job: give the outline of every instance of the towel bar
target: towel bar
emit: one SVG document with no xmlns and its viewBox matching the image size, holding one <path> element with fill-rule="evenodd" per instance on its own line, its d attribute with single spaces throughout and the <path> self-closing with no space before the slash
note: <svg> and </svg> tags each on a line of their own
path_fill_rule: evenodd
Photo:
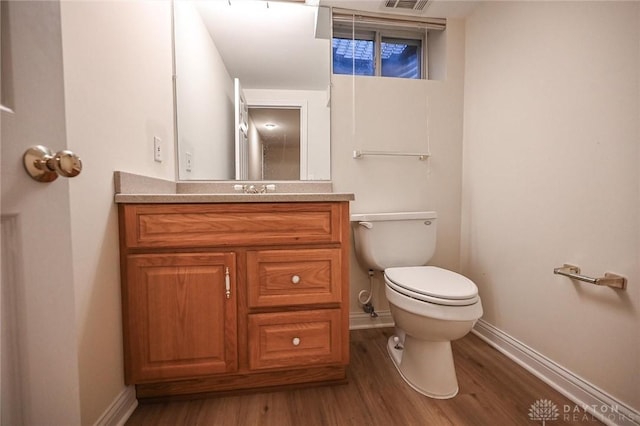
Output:
<svg viewBox="0 0 640 426">
<path fill-rule="evenodd" d="M 604 277 L 595 278 L 583 275 L 580 274 L 580 268 L 576 266 L 568 264 L 564 264 L 563 267 L 554 268 L 554 274 L 562 275 L 570 278 L 589 283 L 602 286 L 606 286 L 618 289 L 626 289 L 626 278 L 616 274 L 606 272 Z"/>
<path fill-rule="evenodd" d="M 356 159 L 362 158 L 363 156 L 367 156 L 371 155 L 376 156 L 396 156 L 413 157 L 417 157 L 418 159 L 423 161 L 427 159 L 430 155 L 429 153 L 421 153 L 403 152 L 381 151 L 371 151 L 353 150 L 353 158 Z"/>
</svg>

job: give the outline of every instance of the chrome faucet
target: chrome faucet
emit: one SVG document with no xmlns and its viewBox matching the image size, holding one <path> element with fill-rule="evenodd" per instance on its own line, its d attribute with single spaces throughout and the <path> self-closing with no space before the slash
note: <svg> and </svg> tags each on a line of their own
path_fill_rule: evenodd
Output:
<svg viewBox="0 0 640 426">
<path fill-rule="evenodd" d="M 247 185 L 243 185 L 237 184 L 233 186 L 235 191 L 241 191 L 246 194 L 262 194 L 267 193 L 271 191 L 275 191 L 276 188 L 276 184 L 269 184 L 257 186 L 253 184 Z"/>
</svg>

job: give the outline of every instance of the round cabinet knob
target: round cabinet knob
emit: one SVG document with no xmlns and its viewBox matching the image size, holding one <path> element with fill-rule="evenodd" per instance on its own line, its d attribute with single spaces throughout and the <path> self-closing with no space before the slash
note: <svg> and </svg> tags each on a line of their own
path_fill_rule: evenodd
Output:
<svg viewBox="0 0 640 426">
<path fill-rule="evenodd" d="M 292 343 L 294 346 L 298 346 L 299 345 L 301 341 L 300 338 L 296 337 L 292 339 Z"/>
<path fill-rule="evenodd" d="M 294 275 L 293 277 L 292 275 L 291 281 L 293 284 L 297 284 L 299 283 L 301 279 L 300 280 L 300 276 L 296 275 Z"/>
</svg>

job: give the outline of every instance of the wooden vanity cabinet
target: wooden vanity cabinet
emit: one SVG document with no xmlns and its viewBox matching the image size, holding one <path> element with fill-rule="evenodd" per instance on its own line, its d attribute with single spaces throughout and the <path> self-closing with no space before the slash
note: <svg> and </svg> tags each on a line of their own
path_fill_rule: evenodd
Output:
<svg viewBox="0 0 640 426">
<path fill-rule="evenodd" d="M 348 319 L 349 204 L 340 202 L 172 204 L 119 204 L 125 363 L 125 382 L 135 385 L 139 399 L 314 383 L 344 382 L 349 358 Z"/>
</svg>

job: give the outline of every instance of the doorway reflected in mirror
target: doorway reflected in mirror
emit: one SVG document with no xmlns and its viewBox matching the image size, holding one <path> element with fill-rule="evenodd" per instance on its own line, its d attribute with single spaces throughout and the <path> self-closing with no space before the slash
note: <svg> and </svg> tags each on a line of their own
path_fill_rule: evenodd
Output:
<svg viewBox="0 0 640 426">
<path fill-rule="evenodd" d="M 248 140 L 249 156 L 249 180 L 300 180 L 301 124 L 301 109 L 294 107 L 261 107 L 255 108 L 249 107 L 249 136 Z"/>
</svg>

